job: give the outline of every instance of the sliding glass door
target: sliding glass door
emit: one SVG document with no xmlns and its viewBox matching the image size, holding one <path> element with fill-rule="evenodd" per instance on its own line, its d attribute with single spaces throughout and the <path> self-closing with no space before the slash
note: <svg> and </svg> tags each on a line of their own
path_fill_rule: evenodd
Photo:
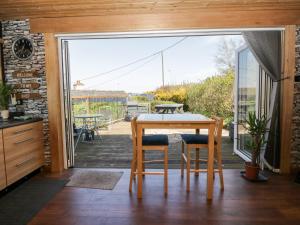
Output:
<svg viewBox="0 0 300 225">
<path fill-rule="evenodd" d="M 249 112 L 257 112 L 258 92 L 258 87 L 257 85 L 258 81 L 259 69 L 259 65 L 251 52 L 248 47 L 243 47 L 237 51 L 236 85 L 235 96 L 235 143 L 234 141 L 235 152 L 243 158 L 247 160 L 251 157 L 251 154 L 248 147 L 248 143 L 250 139 L 250 135 L 248 133 L 245 129 L 243 125 L 248 116 Z"/>
<path fill-rule="evenodd" d="M 250 140 L 250 136 L 244 127 L 245 122 L 248 117 L 249 112 L 255 112 L 259 116 L 264 115 L 268 115 L 270 110 L 271 99 L 271 95 L 274 84 L 270 77 L 266 74 L 262 68 L 258 63 L 248 47 L 245 46 L 237 50 L 236 57 L 237 61 L 236 63 L 235 96 L 235 131 L 234 148 L 234 152 L 246 160 L 250 160 L 251 156 L 251 152 L 249 149 L 248 144 Z"/>
<path fill-rule="evenodd" d="M 69 48 L 68 41 L 66 40 L 61 40 L 61 53 L 62 65 L 63 87 L 63 100 L 64 106 L 65 128 L 65 142 L 67 157 L 67 166 L 69 167 L 73 167 L 74 165 L 74 147 L 73 126 L 72 105 L 71 94 L 70 90 L 71 86 L 70 75 L 70 71 Z"/>
</svg>

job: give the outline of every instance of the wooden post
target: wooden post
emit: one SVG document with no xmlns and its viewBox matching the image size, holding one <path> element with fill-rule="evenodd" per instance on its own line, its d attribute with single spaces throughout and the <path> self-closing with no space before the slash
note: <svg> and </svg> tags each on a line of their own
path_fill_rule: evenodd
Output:
<svg viewBox="0 0 300 225">
<path fill-rule="evenodd" d="M 53 33 L 45 33 L 45 53 L 46 73 L 47 87 L 48 109 L 48 114 L 50 137 L 51 159 L 51 172 L 59 172 L 64 169 L 63 150 L 63 130 L 62 123 L 60 87 L 59 71 L 58 52 L 58 48 L 56 39 Z"/>
<path fill-rule="evenodd" d="M 282 174 L 289 174 L 291 170 L 290 160 L 291 158 L 291 148 L 292 128 L 291 130 L 292 122 L 293 110 L 294 88 L 295 64 L 295 54 L 296 32 L 296 28 L 293 24 L 285 27 L 284 38 L 284 69 L 283 67 L 284 72 L 283 76 L 289 78 L 282 81 L 281 89 L 282 93 L 281 98 L 281 143 L 280 166 L 280 170 Z"/>
</svg>

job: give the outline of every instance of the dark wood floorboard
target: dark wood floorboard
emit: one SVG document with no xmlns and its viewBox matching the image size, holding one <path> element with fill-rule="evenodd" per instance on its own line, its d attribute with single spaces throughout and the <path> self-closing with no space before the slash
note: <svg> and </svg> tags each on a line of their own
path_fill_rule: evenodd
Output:
<svg viewBox="0 0 300 225">
<path fill-rule="evenodd" d="M 143 199 L 139 201 L 136 197 L 136 189 L 132 195 L 128 193 L 129 171 L 125 170 L 124 174 L 114 190 L 108 191 L 93 189 L 66 187 L 51 200 L 31 221 L 30 225 L 128 225 L 181 225 L 185 224 L 230 225 L 295 225 L 300 224 L 300 185 L 293 182 L 291 178 L 272 174 L 267 183 L 250 183 L 241 178 L 238 170 L 225 170 L 225 192 L 219 191 L 218 177 L 216 177 L 214 191 L 214 199 L 210 202 L 206 202 L 206 174 L 201 174 L 199 178 L 192 176 L 191 183 L 191 191 L 188 195 L 185 191 L 185 179 L 181 179 L 178 170 L 169 170 L 169 196 L 165 198 L 163 192 L 163 176 L 145 176 Z M 74 169 L 55 177 L 68 177 L 78 169 Z"/>
</svg>

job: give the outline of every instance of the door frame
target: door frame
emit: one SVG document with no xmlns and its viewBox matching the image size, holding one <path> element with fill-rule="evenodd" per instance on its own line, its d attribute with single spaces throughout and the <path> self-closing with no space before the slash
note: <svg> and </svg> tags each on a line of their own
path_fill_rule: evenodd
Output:
<svg viewBox="0 0 300 225">
<path fill-rule="evenodd" d="M 234 90 L 234 147 L 233 152 L 244 160 L 246 161 L 250 161 L 251 159 L 252 158 L 238 150 L 237 144 L 238 130 L 237 128 L 238 124 L 237 122 L 238 118 L 238 113 L 238 89 L 239 79 L 237 75 L 238 75 L 239 71 L 239 66 L 238 68 L 239 62 L 239 58 L 238 56 L 240 52 L 248 48 L 247 45 L 243 45 L 236 50 L 235 59 L 236 59 L 235 66 L 235 71 Z M 257 98 L 257 94 L 256 95 L 256 100 Z M 257 91 L 255 92 L 257 93 Z M 257 105 L 256 106 L 257 108 Z"/>
<path fill-rule="evenodd" d="M 64 79 L 62 78 L 63 74 L 62 56 L 62 42 L 72 40 L 95 39 L 105 39 L 128 38 L 140 38 L 163 37 L 169 37 L 192 36 L 205 36 L 228 35 L 240 35 L 244 31 L 262 31 L 273 30 L 283 31 L 285 27 L 278 27 L 270 28 L 251 28 L 217 29 L 199 29 L 189 30 L 155 31 L 126 32 L 115 32 L 93 33 L 84 33 L 62 34 L 56 34 L 55 36 L 57 40 L 58 46 L 59 58 L 60 72 L 60 82 L 62 83 Z M 67 169 L 68 167 L 68 150 L 66 147 L 67 143 L 64 137 L 63 147 L 64 151 L 64 168 Z M 65 115 L 64 108 L 64 102 L 63 95 L 61 95 L 61 101 L 62 115 Z M 247 160 L 250 158 L 245 157 L 245 155 L 237 153 L 239 156 L 245 160 Z M 64 119 L 62 126 L 65 135 L 67 128 L 66 130 Z M 232 152 L 235 153 L 235 147 Z M 63 85 L 60 86 L 63 88 Z M 73 154 L 74 157 L 74 151 Z"/>
<path fill-rule="evenodd" d="M 50 168 L 52 172 L 60 172 L 64 170 L 64 141 L 62 137 L 64 131 L 63 128 L 61 100 L 60 75 L 59 62 L 58 60 L 59 56 L 58 52 L 59 48 L 56 34 L 49 32 L 44 33 L 45 41 L 45 64 L 47 83 L 48 110 L 49 126 L 50 134 L 51 164 Z M 281 115 L 281 128 L 286 131 L 281 133 L 281 166 L 280 164 L 281 173 L 288 174 L 291 172 L 290 156 L 291 148 L 291 143 L 290 143 L 292 135 L 291 127 L 292 121 L 293 99 L 293 94 L 290 90 L 294 87 L 295 64 L 296 25 L 288 25 L 280 26 L 278 22 L 279 28 L 285 28 L 284 37 L 284 60 L 283 77 L 289 76 L 289 79 L 285 79 L 282 83 L 282 90 L 281 95 L 282 103 L 280 111 Z M 261 23 L 260 27 L 264 25 Z M 98 31 L 102 30 L 96 29 Z"/>
<path fill-rule="evenodd" d="M 247 49 L 251 52 L 248 46 L 247 45 L 243 45 L 236 50 L 236 56 L 235 54 L 236 62 L 235 73 L 234 94 L 235 92 L 234 101 L 234 128 L 235 126 L 234 133 L 234 153 L 236 154 L 246 161 L 251 161 L 251 153 L 247 154 L 238 149 L 237 143 L 238 135 L 238 111 L 239 109 L 238 104 L 238 100 L 239 90 L 238 92 L 239 78 L 239 54 L 243 51 Z M 260 96 L 264 93 L 261 93 L 261 89 L 259 88 L 263 87 L 264 89 L 263 83 L 261 83 L 261 79 L 262 71 L 263 71 L 256 59 L 255 59 L 257 63 L 258 67 L 258 72 L 256 75 L 256 85 L 255 108 L 256 116 L 259 116 L 260 112 L 261 103 L 260 102 Z M 270 99 L 269 99 L 268 103 L 273 103 L 269 105 L 269 110 L 271 109 L 272 111 L 272 106 L 274 105 L 274 101 L 270 100 L 274 97 L 272 94 L 275 90 L 276 93 L 277 83 L 273 81 L 273 87 L 269 94 Z M 275 172 L 279 172 L 278 171 L 277 169 L 273 169 L 271 165 L 269 165 L 267 161 L 263 160 L 261 162 L 261 166 L 263 169 L 266 164 L 269 169 L 271 169 Z M 262 150 L 261 157 L 263 157 L 264 150 L 263 152 Z M 266 136 L 265 139 L 268 140 L 268 136 Z M 256 57 L 251 53 L 254 58 Z M 281 57 L 283 58 L 283 54 Z"/>
</svg>

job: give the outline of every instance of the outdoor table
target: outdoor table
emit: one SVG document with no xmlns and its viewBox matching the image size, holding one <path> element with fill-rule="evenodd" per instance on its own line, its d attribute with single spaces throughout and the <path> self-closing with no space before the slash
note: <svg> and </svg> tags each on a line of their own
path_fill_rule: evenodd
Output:
<svg viewBox="0 0 300 225">
<path fill-rule="evenodd" d="M 98 127 L 98 123 L 100 119 L 103 119 L 103 115 L 101 114 L 86 114 L 84 115 L 78 115 L 74 116 L 74 119 L 77 120 L 82 120 L 82 127 L 81 127 L 83 131 L 82 132 L 82 133 L 86 132 L 87 134 L 91 132 L 94 129 Z M 91 135 L 94 136 L 94 134 Z M 91 125 L 92 123 L 92 127 Z"/>
<path fill-rule="evenodd" d="M 166 114 L 170 112 L 173 114 L 176 111 L 181 111 L 183 108 L 183 104 L 163 104 L 159 105 L 156 105 L 155 108 L 156 112 L 159 113 Z"/>
<path fill-rule="evenodd" d="M 200 114 L 141 114 L 137 119 L 137 170 L 138 184 L 137 197 L 142 198 L 142 141 L 143 131 L 146 129 L 195 129 L 197 132 L 200 129 L 208 129 L 209 140 L 208 155 L 208 160 L 207 183 L 207 199 L 210 200 L 212 199 L 213 191 L 213 175 L 214 171 L 213 167 L 214 161 L 214 137 L 215 121 Z"/>
<path fill-rule="evenodd" d="M 76 119 L 81 119 L 83 123 L 83 127 L 88 127 L 90 122 L 92 123 L 95 128 L 97 125 L 97 120 L 104 118 L 102 114 L 86 114 L 84 115 L 77 115 L 73 117 Z"/>
</svg>

